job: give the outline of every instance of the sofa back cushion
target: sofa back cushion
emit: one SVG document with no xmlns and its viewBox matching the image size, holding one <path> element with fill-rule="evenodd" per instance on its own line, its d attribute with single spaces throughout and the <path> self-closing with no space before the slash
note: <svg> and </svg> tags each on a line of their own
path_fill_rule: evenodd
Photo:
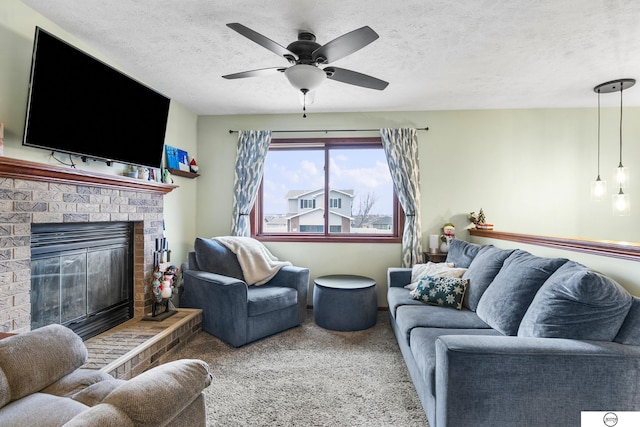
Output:
<svg viewBox="0 0 640 427">
<path fill-rule="evenodd" d="M 68 328 L 57 324 L 53 324 L 0 340 L 0 408 L 10 402 L 21 398 L 41 390 L 78 368 L 86 362 L 88 354 L 81 338 Z"/>
<path fill-rule="evenodd" d="M 446 260 L 447 263 L 453 263 L 453 266 L 459 268 L 468 268 L 472 261 L 478 253 L 482 246 L 457 239 L 452 239 L 449 244 L 449 248 Z"/>
<path fill-rule="evenodd" d="M 196 238 L 194 243 L 195 257 L 199 270 L 235 278 L 244 281 L 244 277 L 240 265 L 236 256 L 233 252 L 224 245 L 214 239 Z"/>
<path fill-rule="evenodd" d="M 614 339 L 614 341 L 622 344 L 640 346 L 640 298 L 634 296 L 632 299 L 632 303 L 628 313 L 617 335 Z"/>
<path fill-rule="evenodd" d="M 632 303 L 632 296 L 616 282 L 573 261 L 569 261 L 558 269 L 543 285 L 537 293 L 525 314 L 519 327 L 518 336 L 550 338 L 561 338 L 585 340 L 612 341 L 620 329 Z"/>
<path fill-rule="evenodd" d="M 538 290 L 549 277 L 562 265 L 568 261 L 562 258 L 547 258 L 535 256 L 523 250 L 515 250 L 505 261 L 501 269 L 480 299 L 476 311 L 479 317 L 493 328 L 505 335 L 515 336 L 524 315 Z"/>
<path fill-rule="evenodd" d="M 485 245 L 480 249 L 462 278 L 469 281 L 468 288 L 464 298 L 464 306 L 468 308 L 472 311 L 476 311 L 480 299 L 488 287 L 492 282 L 502 267 L 505 260 L 512 254 L 514 250 L 505 250 L 499 249 L 491 245 Z"/>
</svg>

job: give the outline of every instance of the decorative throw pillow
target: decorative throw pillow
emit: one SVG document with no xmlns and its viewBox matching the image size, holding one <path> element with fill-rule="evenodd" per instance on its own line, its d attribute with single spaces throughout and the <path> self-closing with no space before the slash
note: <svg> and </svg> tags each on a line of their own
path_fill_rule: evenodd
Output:
<svg viewBox="0 0 640 427">
<path fill-rule="evenodd" d="M 612 279 L 595 272 L 576 262 L 570 261 L 561 267 L 543 284 L 527 310 L 518 329 L 518 336 L 604 341 L 612 341 L 618 333 L 628 313 L 634 298 L 620 285 Z"/>
<path fill-rule="evenodd" d="M 416 289 L 410 292 L 412 298 L 429 304 L 458 309 L 459 311 L 462 307 L 462 302 L 468 285 L 468 281 L 460 278 L 442 277 L 436 277 L 428 276 L 422 278 L 418 283 Z"/>
<path fill-rule="evenodd" d="M 420 279 L 427 276 L 438 277 L 449 277 L 460 278 L 466 272 L 467 268 L 455 268 L 453 263 L 436 263 L 428 262 L 425 264 L 415 264 L 412 269 L 411 283 L 405 286 L 406 289 L 415 290 Z"/>
<path fill-rule="evenodd" d="M 464 298 L 463 305 L 472 311 L 476 311 L 480 299 L 502 267 L 504 262 L 515 250 L 499 249 L 492 245 L 485 245 L 480 249 L 462 278 L 469 280 L 469 286 Z"/>
<path fill-rule="evenodd" d="M 524 315 L 535 295 L 546 280 L 561 266 L 569 260 L 562 258 L 546 258 L 533 255 L 523 250 L 518 249 L 505 260 L 503 266 L 493 280 L 479 300 L 476 312 L 477 316 L 494 329 L 505 335 L 513 336 L 517 335 L 519 326 Z"/>
<path fill-rule="evenodd" d="M 449 248 L 446 260 L 446 262 L 453 263 L 455 267 L 464 268 L 468 268 L 471 263 L 482 247 L 481 245 L 471 243 L 458 239 L 452 239 L 449 244 Z"/>
</svg>

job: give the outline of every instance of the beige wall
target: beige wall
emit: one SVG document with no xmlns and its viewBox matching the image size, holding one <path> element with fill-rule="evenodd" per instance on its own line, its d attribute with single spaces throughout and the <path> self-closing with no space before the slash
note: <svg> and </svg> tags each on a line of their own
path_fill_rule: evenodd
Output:
<svg viewBox="0 0 640 427">
<path fill-rule="evenodd" d="M 640 242 L 640 108 L 625 108 L 624 141 L 624 164 L 634 170 L 631 194 L 634 204 L 632 217 L 612 217 L 609 203 L 597 204 L 589 200 L 589 186 L 596 173 L 596 109 L 460 111 L 318 114 L 311 109 L 306 120 L 300 114 L 284 115 L 211 116 L 198 117 L 183 106 L 172 101 L 166 143 L 186 150 L 196 157 L 202 174 L 198 179 L 174 178 L 180 187 L 165 197 L 166 233 L 170 243 L 174 264 L 183 261 L 196 236 L 210 237 L 230 233 L 231 209 L 237 134 L 229 134 L 228 129 L 340 129 L 395 127 L 430 127 L 428 132 L 418 131 L 421 170 L 423 245 L 427 246 L 429 233 L 438 233 L 445 222 L 455 222 L 458 237 L 468 240 L 467 213 L 483 208 L 498 230 L 526 233 L 583 237 Z M 5 156 L 50 163 L 48 151 L 21 147 L 34 28 L 37 24 L 109 63 L 105 58 L 16 0 L 3 0 L 0 4 L 0 51 L 3 55 L 0 65 L 0 121 L 5 122 Z M 386 268 L 400 265 L 400 244 L 388 244 L 268 243 L 269 248 L 279 257 L 310 268 L 312 278 L 329 273 L 363 274 L 373 277 L 379 284 L 379 306 L 386 306 Z M 552 253 L 540 247 L 527 247 L 532 253 L 576 259 L 615 278 L 634 293 L 640 296 L 640 280 L 637 276 L 638 263 L 557 251 Z M 617 108 L 605 108 L 603 112 L 602 139 L 602 176 L 609 181 L 618 156 Z M 119 165 L 109 168 L 99 162 L 78 166 L 108 173 L 121 173 Z M 347 133 L 343 136 L 367 136 L 376 134 Z M 496 241 L 497 246 L 508 247 L 510 243 Z M 603 98 L 603 106 L 616 105 Z"/>
<path fill-rule="evenodd" d="M 206 237 L 230 233 L 234 157 L 237 144 L 237 134 L 228 134 L 229 129 L 342 129 L 392 127 L 430 127 L 428 132 L 418 131 L 420 165 L 421 170 L 423 245 L 427 247 L 429 234 L 438 233 L 445 222 L 451 221 L 456 225 L 458 238 L 471 240 L 466 230 L 468 213 L 482 208 L 498 230 L 523 233 L 632 241 L 640 243 L 640 206 L 636 205 L 632 217 L 613 217 L 609 201 L 598 204 L 589 199 L 590 182 L 596 175 L 596 109 L 518 110 L 409 112 L 342 114 L 315 114 L 311 111 L 306 120 L 298 115 L 211 116 L 198 118 L 199 163 L 204 171 L 198 185 L 197 233 Z M 268 243 L 269 248 L 278 256 L 310 268 L 312 278 L 329 273 L 365 274 L 374 278 L 379 284 L 379 305 L 386 306 L 386 268 L 400 265 L 400 245 L 395 244 Z M 526 247 L 531 253 L 550 256 L 563 256 L 580 261 L 614 277 L 636 294 L 640 295 L 640 281 L 637 277 L 637 262 L 580 255 L 574 252 L 552 252 L 539 247 Z M 601 174 L 608 179 L 617 163 L 618 150 L 616 109 L 608 108 L 603 111 Z M 625 165 L 636 168 L 640 152 L 640 108 L 626 108 L 625 113 Z M 640 193 L 640 175 L 635 173 L 633 186 Z M 508 242 L 491 242 L 498 246 L 509 247 Z M 373 134 L 344 133 L 344 136 L 360 136 Z"/>
</svg>

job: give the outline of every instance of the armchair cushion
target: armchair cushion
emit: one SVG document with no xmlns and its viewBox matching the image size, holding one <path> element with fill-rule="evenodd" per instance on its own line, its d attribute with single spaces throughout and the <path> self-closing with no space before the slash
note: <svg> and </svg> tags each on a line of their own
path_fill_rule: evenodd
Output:
<svg viewBox="0 0 640 427">
<path fill-rule="evenodd" d="M 297 292 L 295 288 L 267 285 L 261 286 L 253 286 L 249 287 L 247 295 L 248 299 L 248 316 L 256 316 L 289 307 L 297 304 Z"/>
<path fill-rule="evenodd" d="M 232 277 L 244 281 L 243 273 L 237 258 L 233 252 L 225 246 L 216 240 L 212 239 L 196 238 L 194 245 L 196 262 L 199 270 L 219 274 L 225 276 Z"/>
</svg>

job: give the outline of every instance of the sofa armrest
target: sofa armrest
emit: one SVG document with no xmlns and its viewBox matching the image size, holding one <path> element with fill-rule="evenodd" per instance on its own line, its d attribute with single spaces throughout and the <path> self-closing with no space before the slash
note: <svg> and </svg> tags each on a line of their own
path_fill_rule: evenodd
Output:
<svg viewBox="0 0 640 427">
<path fill-rule="evenodd" d="M 203 361 L 195 359 L 182 359 L 158 366 L 127 381 L 107 395 L 100 404 L 78 415 L 67 424 L 68 427 L 75 426 L 97 425 L 96 420 L 108 420 L 115 421 L 114 425 L 129 425 L 154 427 L 167 425 L 200 396 L 203 390 L 210 385 L 212 378 L 208 364 Z"/>
<path fill-rule="evenodd" d="M 436 425 L 449 427 L 511 425 L 580 425 L 580 411 L 640 410 L 640 395 L 637 388 L 640 383 L 640 347 L 624 345 L 610 342 L 582 341 L 565 339 L 531 338 L 504 336 L 475 336 L 452 335 L 439 337 L 436 341 L 436 367 L 435 374 L 436 404 Z"/>
<path fill-rule="evenodd" d="M 298 294 L 298 321 L 301 323 L 305 321 L 308 301 L 309 279 L 310 274 L 309 269 L 295 266 L 283 266 L 278 272 L 267 284 L 269 285 L 287 287 L 296 289 Z"/>
<path fill-rule="evenodd" d="M 388 287 L 403 287 L 411 283 L 411 276 L 412 268 L 396 267 L 390 267 L 387 271 L 387 279 Z"/>
</svg>

